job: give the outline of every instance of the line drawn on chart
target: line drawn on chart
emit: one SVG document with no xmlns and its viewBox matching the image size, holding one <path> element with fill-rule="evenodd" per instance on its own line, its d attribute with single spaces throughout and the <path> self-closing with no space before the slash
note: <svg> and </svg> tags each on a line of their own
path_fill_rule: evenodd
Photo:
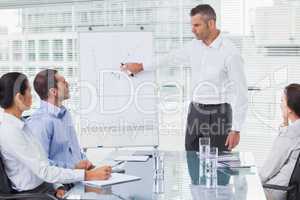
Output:
<svg viewBox="0 0 300 200">
<path fill-rule="evenodd" d="M 125 63 L 129 61 L 126 60 L 129 60 L 130 56 L 135 55 L 137 57 L 136 55 L 138 51 L 138 49 L 142 47 L 142 42 L 140 42 L 132 48 L 131 49 L 129 52 L 128 50 L 126 54 L 125 52 L 125 57 L 121 63 Z M 130 53 L 133 52 L 135 53 Z"/>
<path fill-rule="evenodd" d="M 133 58 L 134 56 L 137 57 L 139 56 L 135 56 L 139 53 L 138 49 L 142 48 L 143 44 L 144 43 L 140 42 L 134 46 L 130 48 L 132 50 L 126 50 L 126 52 L 123 59 L 120 59 L 124 61 L 119 62 L 120 64 L 117 69 L 120 69 L 121 66 L 128 62 L 130 62 L 130 57 Z M 100 65 L 98 68 L 95 50 L 96 49 L 92 48 L 93 65 L 93 69 L 94 69 L 96 73 L 100 67 L 101 69 Z M 115 71 L 111 71 L 111 75 L 120 80 L 120 72 L 119 74 L 117 70 Z M 107 67 L 107 69 L 110 69 L 115 67 Z M 127 75 L 132 76 L 134 76 L 128 72 L 129 74 Z M 132 60 L 135 62 L 138 62 L 134 60 Z"/>
</svg>

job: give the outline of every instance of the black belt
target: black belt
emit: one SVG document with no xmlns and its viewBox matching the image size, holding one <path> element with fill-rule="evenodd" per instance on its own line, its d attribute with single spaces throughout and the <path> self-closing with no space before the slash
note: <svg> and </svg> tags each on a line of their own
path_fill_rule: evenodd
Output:
<svg viewBox="0 0 300 200">
<path fill-rule="evenodd" d="M 203 108 L 218 107 L 229 105 L 228 103 L 214 104 L 203 104 L 195 102 L 190 102 L 195 105 Z"/>
</svg>

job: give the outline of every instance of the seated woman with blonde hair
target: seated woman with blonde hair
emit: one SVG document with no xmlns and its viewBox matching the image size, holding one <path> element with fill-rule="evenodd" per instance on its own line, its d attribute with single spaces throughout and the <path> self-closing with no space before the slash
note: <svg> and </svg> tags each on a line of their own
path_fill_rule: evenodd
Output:
<svg viewBox="0 0 300 200">
<path fill-rule="evenodd" d="M 273 144 L 273 146 L 263 166 L 260 171 L 260 176 L 263 183 L 284 186 L 288 186 L 290 179 L 299 155 L 300 149 L 300 84 L 289 84 L 285 89 L 282 96 L 281 106 L 283 122 L 282 126 L 279 129 L 279 133 Z M 269 189 L 265 189 L 266 196 L 270 200 L 284 200 L 287 198 L 286 193 L 287 192 L 275 190 Z"/>
</svg>

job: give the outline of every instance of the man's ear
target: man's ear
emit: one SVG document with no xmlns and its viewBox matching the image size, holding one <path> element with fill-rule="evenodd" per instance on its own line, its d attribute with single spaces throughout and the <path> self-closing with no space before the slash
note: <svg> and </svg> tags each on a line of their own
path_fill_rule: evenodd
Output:
<svg viewBox="0 0 300 200">
<path fill-rule="evenodd" d="M 209 20 L 207 24 L 208 24 L 209 29 L 214 29 L 216 25 L 214 20 L 210 19 L 212 20 Z"/>
<path fill-rule="evenodd" d="M 50 95 L 57 96 L 57 90 L 54 88 L 50 88 L 49 91 L 49 95 L 52 94 Z"/>
</svg>

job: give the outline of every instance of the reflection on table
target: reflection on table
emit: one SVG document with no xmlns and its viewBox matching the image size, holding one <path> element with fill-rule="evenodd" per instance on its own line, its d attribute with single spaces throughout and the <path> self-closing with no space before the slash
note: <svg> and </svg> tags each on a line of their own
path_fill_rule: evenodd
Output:
<svg viewBox="0 0 300 200">
<path fill-rule="evenodd" d="M 204 178 L 199 175 L 199 158 L 196 152 L 181 152 L 159 151 L 154 151 L 152 157 L 146 162 L 126 162 L 120 167 L 124 168 L 126 174 L 137 176 L 143 178 L 138 181 L 125 183 L 102 188 L 94 188 L 85 186 L 79 182 L 72 190 L 68 192 L 68 199 L 102 199 L 155 200 L 169 200 L 173 199 L 196 200 L 255 200 L 253 199 L 265 200 L 265 196 L 257 173 L 256 167 L 236 169 L 222 168 L 218 168 L 217 173 L 217 186 L 214 188 L 207 187 L 205 180 L 200 180 Z M 118 151 L 110 155 L 106 161 L 112 161 L 114 157 L 121 155 L 129 155 L 133 153 L 128 151 Z M 241 154 L 242 157 L 247 158 Z"/>
</svg>

